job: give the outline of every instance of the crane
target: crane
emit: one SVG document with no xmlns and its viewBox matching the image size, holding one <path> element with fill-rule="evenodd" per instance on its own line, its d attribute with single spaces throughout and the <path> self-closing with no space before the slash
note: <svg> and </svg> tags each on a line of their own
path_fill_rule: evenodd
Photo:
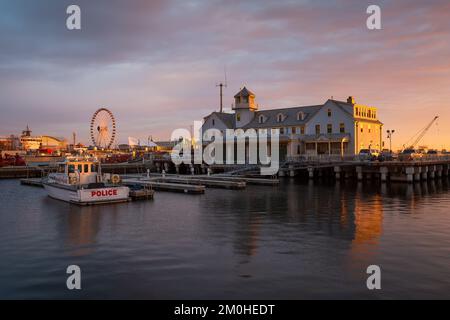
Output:
<svg viewBox="0 0 450 320">
<path fill-rule="evenodd" d="M 403 149 L 402 151 L 406 149 L 414 149 L 414 148 L 420 141 L 422 139 L 429 129 L 433 124 L 439 117 L 440 116 L 435 116 L 426 126 L 426 127 L 422 129 L 418 132 L 412 137 L 403 145 Z M 407 148 L 406 146 L 412 139 L 413 141 Z"/>
</svg>

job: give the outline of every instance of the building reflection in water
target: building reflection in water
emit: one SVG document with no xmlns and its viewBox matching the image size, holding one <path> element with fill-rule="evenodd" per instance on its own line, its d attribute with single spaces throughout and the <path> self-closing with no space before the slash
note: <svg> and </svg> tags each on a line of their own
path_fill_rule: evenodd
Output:
<svg viewBox="0 0 450 320">
<path fill-rule="evenodd" d="M 69 249 L 72 256 L 81 256 L 91 254 L 95 249 L 99 231 L 105 223 L 102 219 L 106 215 L 112 222 L 114 227 L 119 209 L 118 209 L 116 205 L 108 206 L 91 206 L 81 207 L 74 205 L 70 205 L 69 211 L 65 220 L 67 229 L 66 228 L 62 229 L 67 231 L 65 236 L 67 248 Z"/>
<path fill-rule="evenodd" d="M 381 194 L 377 193 L 368 195 L 364 195 L 359 186 L 358 186 L 354 201 L 354 223 L 355 227 L 354 238 L 352 242 L 354 246 L 361 244 L 377 244 L 382 233 L 383 215 L 383 202 Z"/>
<path fill-rule="evenodd" d="M 74 256 L 80 256 L 92 253 L 100 225 L 100 215 L 97 207 L 91 206 L 81 208 L 71 205 L 67 219 L 68 232 L 67 235 L 67 241 L 68 247 L 72 249 L 71 254 Z"/>
</svg>

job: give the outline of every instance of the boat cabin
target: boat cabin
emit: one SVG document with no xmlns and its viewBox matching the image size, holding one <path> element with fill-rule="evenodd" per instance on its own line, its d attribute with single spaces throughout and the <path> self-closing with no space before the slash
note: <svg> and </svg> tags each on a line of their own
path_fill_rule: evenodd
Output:
<svg viewBox="0 0 450 320">
<path fill-rule="evenodd" d="M 75 159 L 68 159 L 64 162 L 58 164 L 57 174 L 52 177 L 60 183 L 71 184 L 79 184 L 83 185 L 98 182 L 99 166 L 97 161 L 85 159 L 81 160 Z"/>
</svg>

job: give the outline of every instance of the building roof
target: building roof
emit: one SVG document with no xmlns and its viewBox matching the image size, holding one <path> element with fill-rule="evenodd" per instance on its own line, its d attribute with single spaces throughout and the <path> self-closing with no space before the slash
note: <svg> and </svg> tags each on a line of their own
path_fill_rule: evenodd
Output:
<svg viewBox="0 0 450 320">
<path fill-rule="evenodd" d="M 235 114 L 222 112 L 213 112 L 204 118 L 205 120 L 210 117 L 210 116 L 215 115 L 225 124 L 227 128 L 231 128 L 229 129 L 235 128 Z"/>
<path fill-rule="evenodd" d="M 244 86 L 243 89 L 242 89 L 234 96 L 235 98 L 241 96 L 246 97 L 251 96 L 255 97 L 254 93 L 253 93 L 250 91 Z"/>
<path fill-rule="evenodd" d="M 323 105 L 315 105 L 313 106 L 303 106 L 287 108 L 256 111 L 254 118 L 243 128 L 261 128 L 283 126 L 295 126 L 304 124 L 310 120 L 314 114 L 318 112 Z M 277 114 L 282 114 L 285 119 L 281 122 L 277 122 Z M 297 114 L 302 111 L 304 115 L 303 120 L 297 120 Z M 265 118 L 265 121 L 263 123 L 259 123 L 259 118 L 262 114 Z"/>
</svg>

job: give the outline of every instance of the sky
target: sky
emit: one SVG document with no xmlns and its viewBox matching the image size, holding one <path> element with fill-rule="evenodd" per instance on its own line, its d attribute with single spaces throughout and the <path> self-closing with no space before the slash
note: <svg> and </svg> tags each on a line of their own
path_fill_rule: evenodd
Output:
<svg viewBox="0 0 450 320">
<path fill-rule="evenodd" d="M 18 134 L 28 123 L 34 134 L 70 137 L 74 131 L 81 142 L 88 143 L 90 118 L 97 108 L 106 107 L 114 113 L 117 123 L 118 143 L 126 142 L 129 136 L 141 138 L 151 136 L 156 140 L 167 140 L 175 128 L 189 128 L 194 122 L 219 109 L 219 90 L 215 85 L 224 80 L 225 68 L 228 86 L 224 90 L 224 107 L 229 111 L 235 93 L 244 85 L 255 93 L 260 109 L 268 109 L 320 104 L 331 98 L 345 101 L 348 96 L 353 95 L 358 103 L 378 107 L 378 114 L 386 129 L 394 129 L 393 146 L 400 147 L 437 115 L 441 116 L 420 143 L 432 147 L 450 149 L 450 0 L 397 0 L 393 1 L 363 0 L 296 1 L 290 0 L 221 1 L 119 0 L 56 0 L 52 1 L 0 0 L 0 135 Z M 66 7 L 76 3 L 81 9 L 81 30 L 67 30 L 66 25 Z M 369 30 L 366 26 L 367 8 L 371 3 L 381 7 L 382 30 Z"/>
</svg>

